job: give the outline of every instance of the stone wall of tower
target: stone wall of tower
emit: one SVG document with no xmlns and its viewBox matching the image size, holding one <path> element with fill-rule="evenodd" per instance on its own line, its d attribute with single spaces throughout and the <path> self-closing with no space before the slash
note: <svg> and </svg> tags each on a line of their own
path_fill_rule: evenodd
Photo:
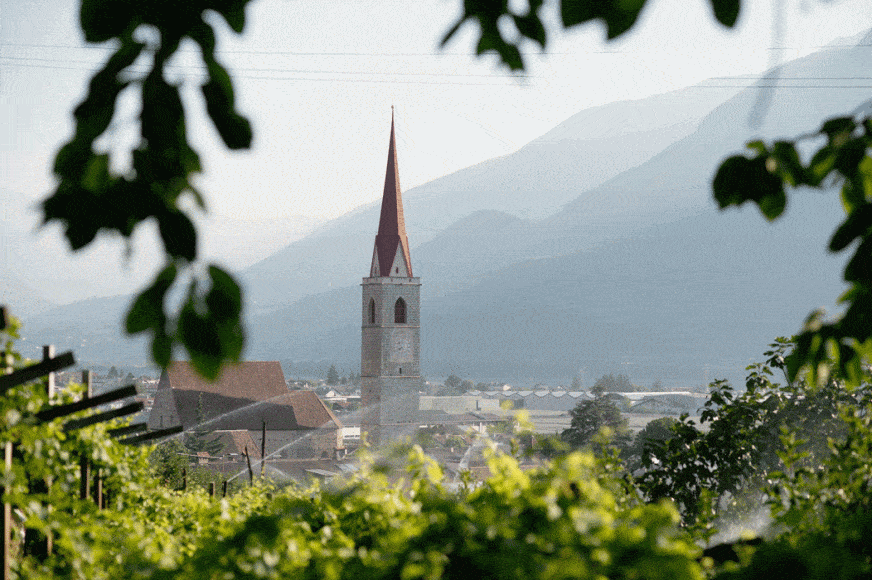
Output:
<svg viewBox="0 0 872 580">
<path fill-rule="evenodd" d="M 362 328 L 361 363 L 362 429 L 373 443 L 383 443 L 400 439 L 404 435 L 413 433 L 418 421 L 418 394 L 421 387 L 420 362 L 420 278 L 374 278 L 364 278 L 363 283 L 361 316 Z M 395 305 L 401 297 L 406 305 L 406 323 L 395 323 Z M 371 300 L 374 305 L 375 321 L 371 321 Z"/>
</svg>

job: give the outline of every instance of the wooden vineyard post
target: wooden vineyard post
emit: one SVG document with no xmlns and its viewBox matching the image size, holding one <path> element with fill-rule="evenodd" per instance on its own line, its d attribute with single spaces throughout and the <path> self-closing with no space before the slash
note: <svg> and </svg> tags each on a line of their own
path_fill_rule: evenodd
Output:
<svg viewBox="0 0 872 580">
<path fill-rule="evenodd" d="M 2 580 L 10 580 L 11 536 L 11 507 L 9 503 L 3 502 L 0 517 L 0 555 L 2 570 Z M 11 471 L 12 465 L 12 442 L 7 442 L 2 445 L 3 463 L 5 472 Z M 0 374 L 10 374 L 11 370 L 6 351 L 1 351 L 0 356 Z M 4 330 L 7 326 L 7 313 L 5 307 L 0 307 L 0 330 Z M 5 488 L 0 487 L 0 495 L 5 494 Z"/>
<path fill-rule="evenodd" d="M 45 534 L 35 529 L 27 528 L 24 531 L 24 541 L 23 548 L 24 554 L 33 556 L 38 559 L 43 561 L 53 553 L 53 538 L 50 530 Z M 44 375 L 45 377 L 46 395 L 49 406 L 54 399 L 56 394 L 55 372 L 50 371 Z M 37 480 L 30 483 L 30 492 L 44 493 L 48 495 L 52 484 L 51 477 L 44 480 Z M 42 364 L 50 364 L 55 357 L 55 345 L 42 345 Z M 52 505 L 47 505 L 46 508 L 49 514 L 52 509 Z"/>
<path fill-rule="evenodd" d="M 262 423 L 262 429 L 261 452 L 261 470 L 260 477 L 263 478 L 265 474 L 265 470 L 266 452 L 265 454 L 266 446 L 266 424 L 264 420 Z"/>
<path fill-rule="evenodd" d="M 86 457 L 82 457 L 80 460 L 80 492 L 79 496 L 81 500 L 86 500 L 90 498 L 90 463 Z"/>
<path fill-rule="evenodd" d="M 82 370 L 82 381 L 86 388 L 85 398 L 93 398 L 93 376 L 91 370 Z"/>
<path fill-rule="evenodd" d="M 210 498 L 214 499 L 216 490 L 216 487 L 215 482 L 210 482 L 209 487 L 209 494 Z"/>
<path fill-rule="evenodd" d="M 85 500 L 90 499 L 90 462 L 87 457 L 82 457 L 80 461 L 80 499 Z M 90 370 L 82 370 L 82 382 L 86 387 L 86 391 L 84 395 L 84 399 L 90 399 L 93 394 L 93 378 Z"/>
<path fill-rule="evenodd" d="M 250 456 L 248 452 L 247 446 L 244 447 L 244 452 L 246 459 L 249 476 L 250 484 L 253 484 L 254 477 L 254 473 L 252 468 Z"/>
<path fill-rule="evenodd" d="M 0 516 L 0 546 L 2 561 L 2 580 L 10 580 L 11 548 L 11 504 L 4 502 L 2 504 L 2 516 Z M 2 447 L 4 471 L 8 473 L 12 468 L 12 442 L 5 442 Z M 11 362 L 7 353 L 4 351 L 0 353 L 0 374 L 6 375 L 12 373 Z M 5 308 L 0 308 L 0 329 L 6 328 L 6 313 Z M 0 495 L 5 494 L 5 488 L 0 487 Z"/>
<path fill-rule="evenodd" d="M 47 375 L 47 394 L 49 402 L 50 402 L 54 399 L 56 391 L 55 378 L 54 372 L 49 372 Z M 54 345 L 45 345 L 42 347 L 43 351 L 43 362 L 48 362 L 55 357 L 55 349 Z"/>
<path fill-rule="evenodd" d="M 228 481 L 226 480 L 223 481 L 223 486 L 222 497 L 227 497 L 228 485 Z"/>
<path fill-rule="evenodd" d="M 94 500 L 96 505 L 98 509 L 103 509 L 104 507 L 103 482 L 102 475 L 99 469 L 98 469 L 95 475 L 95 495 Z"/>
<path fill-rule="evenodd" d="M 11 528 L 12 524 L 11 517 L 11 504 L 4 502 L 2 505 L 2 530 L 0 530 L 2 534 L 2 580 L 10 580 L 11 546 Z M 2 446 L 4 461 L 4 469 L 11 472 L 12 464 L 12 442 L 7 442 Z M 0 493 L 5 493 L 5 488 L 0 488 Z"/>
</svg>

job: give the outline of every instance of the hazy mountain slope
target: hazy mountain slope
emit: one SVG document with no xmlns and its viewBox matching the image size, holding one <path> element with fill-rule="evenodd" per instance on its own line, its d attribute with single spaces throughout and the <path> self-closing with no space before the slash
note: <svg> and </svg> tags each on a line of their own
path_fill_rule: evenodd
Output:
<svg viewBox="0 0 872 580">
<path fill-rule="evenodd" d="M 0 304 L 8 307 L 11 314 L 20 318 L 27 318 L 41 313 L 52 308 L 56 305 L 46 300 L 42 299 L 34 289 L 19 279 L 5 274 L 0 281 Z"/>
<path fill-rule="evenodd" d="M 449 225 L 480 210 L 495 210 L 538 221 L 517 237 L 510 253 L 521 259 L 575 251 L 601 241 L 634 234 L 652 223 L 664 223 L 710 207 L 710 180 L 722 158 L 743 149 L 745 141 L 757 137 L 791 137 L 816 129 L 825 117 L 852 111 L 869 98 L 869 91 L 851 80 L 864 66 L 870 48 L 864 45 L 853 49 L 829 49 L 783 64 L 775 81 L 773 72 L 757 82 L 750 79 L 721 79 L 719 89 L 714 81 L 642 100 L 615 103 L 582 111 L 511 155 L 478 164 L 404 193 L 406 223 L 413 254 Z M 372 204 L 337 220 L 250 268 L 243 273 L 254 308 L 269 310 L 313 293 L 356 283 L 366 272 L 371 256 L 372 239 L 378 223 L 378 205 Z M 415 260 L 416 273 L 450 277 L 436 282 L 437 288 L 458 288 L 464 279 L 492 269 L 488 252 L 476 256 L 477 244 L 468 244 L 450 271 L 423 265 L 422 260 Z M 744 83 L 750 85 L 706 115 L 731 89 Z M 751 117 L 762 123 L 750 126 Z"/>
<path fill-rule="evenodd" d="M 448 226 L 478 211 L 497 210 L 519 217 L 540 218 L 558 211 L 563 204 L 577 197 L 579 193 L 645 161 L 671 143 L 692 132 L 702 116 L 736 91 L 729 89 L 716 89 L 703 92 L 685 89 L 640 100 L 614 103 L 583 111 L 512 154 L 484 162 L 404 192 L 406 226 L 413 252 Z M 378 226 L 379 205 L 374 203 L 336 219 L 243 272 L 254 310 L 269 310 L 313 293 L 356 283 L 368 270 L 374 236 Z M 471 258 L 479 271 L 490 266 L 479 258 Z M 403 156 L 399 151 L 401 179 Z"/>
<path fill-rule="evenodd" d="M 22 336 L 25 340 L 20 343 L 20 350 L 25 356 L 34 357 L 41 356 L 40 346 L 44 344 L 54 344 L 58 352 L 70 350 L 74 352 L 77 362 L 103 364 L 127 363 L 142 364 L 148 359 L 149 345 L 143 336 L 129 337 L 123 333 L 124 320 L 132 298 L 127 295 L 105 298 L 95 298 L 57 307 L 25 319 Z"/>
<path fill-rule="evenodd" d="M 423 277 L 422 367 L 435 377 L 452 372 L 480 378 L 536 375 L 566 378 L 583 366 L 591 373 L 622 371 L 635 364 L 637 380 L 660 379 L 665 383 L 702 382 L 705 374 L 736 373 L 776 335 L 794 332 L 810 308 L 831 304 L 840 291 L 838 262 L 822 252 L 839 217 L 838 196 L 800 192 L 791 198 L 786 219 L 770 226 L 754 211 L 716 213 L 709 186 L 718 162 L 755 135 L 794 135 L 814 128 L 828 115 L 837 115 L 858 107 L 866 96 L 862 89 L 800 91 L 787 85 L 774 91 L 765 124 L 751 131 L 745 122 L 759 103 L 756 90 L 746 90 L 715 109 L 700 122 L 696 131 L 644 162 L 591 189 L 578 185 L 579 194 L 558 213 L 536 220 L 475 205 L 492 202 L 459 189 L 460 172 L 406 193 L 406 211 L 415 273 Z M 264 309 L 249 308 L 249 359 L 330 360 L 347 369 L 359 364 L 360 278 L 367 273 L 378 218 L 373 206 L 346 215 L 246 271 L 248 298 L 254 297 Z M 783 79 L 855 76 L 865 48 L 819 53 L 782 67 Z M 93 349 L 92 325 L 99 331 L 109 308 L 95 302 L 96 315 L 85 314 L 64 328 L 79 328 L 81 348 Z M 550 166 L 514 167 L 529 183 L 546 182 Z M 486 183 L 489 167 L 507 169 L 496 160 L 465 170 L 470 182 Z M 541 188 L 524 191 L 529 207 L 544 207 L 550 200 Z M 437 185 L 458 204 L 434 209 Z M 543 136 L 542 143 L 555 147 L 567 126 Z M 581 115 L 572 122 L 587 127 L 610 127 L 608 118 L 597 124 Z M 633 149 L 632 135 L 605 135 L 605 139 L 627 139 L 625 149 Z M 500 184 L 504 174 L 494 169 L 490 183 Z M 120 350 L 125 344 L 117 340 L 105 349 Z"/>
<path fill-rule="evenodd" d="M 833 304 L 843 287 L 839 280 L 841 261 L 825 253 L 827 237 L 839 211 L 837 198 L 811 197 L 781 223 L 770 225 L 752 211 L 704 214 L 655 227 L 640 236 L 569 255 L 520 264 L 493 275 L 465 291 L 426 301 L 422 327 L 422 360 L 429 373 L 483 376 L 532 376 L 568 378 L 583 367 L 592 375 L 608 372 L 626 372 L 640 381 L 664 380 L 664 384 L 701 383 L 707 367 L 711 376 L 739 377 L 749 360 L 758 360 L 765 345 L 775 336 L 796 333 L 810 309 Z"/>
<path fill-rule="evenodd" d="M 787 80 L 850 75 L 857 69 L 865 48 L 819 53 L 782 67 L 785 86 L 772 94 L 765 122 L 752 131 L 746 122 L 760 102 L 758 90 L 746 90 L 705 116 L 697 131 L 638 166 L 579 196 L 557 214 L 534 222 L 492 212 L 474 213 L 411 251 L 417 274 L 424 276 L 422 342 L 422 364 L 428 373 L 442 375 L 453 372 L 470 376 L 569 376 L 582 367 L 607 372 L 621 371 L 625 362 L 636 366 L 640 374 L 667 382 L 702 382 L 708 367 L 712 379 L 720 373 L 736 378 L 775 335 L 795 333 L 811 308 L 833 304 L 841 289 L 840 260 L 825 254 L 826 241 L 841 216 L 837 195 L 799 192 L 792 196 L 786 217 L 771 226 L 754 211 L 716 213 L 709 184 L 720 161 L 755 136 L 792 136 L 816 128 L 826 116 L 854 110 L 867 95 L 862 89 L 848 88 L 829 94 L 819 89 L 799 90 Z M 338 312 L 320 319 L 331 338 L 309 337 L 327 348 L 317 352 L 304 348 L 314 358 L 352 365 L 359 339 L 359 303 L 353 313 Z M 271 318 L 294 326 L 288 316 L 305 308 L 297 304 Z M 289 344 L 281 358 L 296 360 L 294 344 Z M 274 356 L 254 343 L 252 354 Z M 352 305 L 357 288 L 349 288 L 347 302 Z"/>
<path fill-rule="evenodd" d="M 704 377 L 740 379 L 748 362 L 758 359 L 771 338 L 797 332 L 806 314 L 816 307 L 831 306 L 842 289 L 839 276 L 841 260 L 825 252 L 827 237 L 840 213 L 836 196 L 812 195 L 795 205 L 781 223 L 768 224 L 754 211 L 711 212 L 652 227 L 635 238 L 613 241 L 589 250 L 517 264 L 483 276 L 466 289 L 438 297 L 431 296 L 425 279 L 422 303 L 422 366 L 426 375 L 443 376 L 451 373 L 474 378 L 536 378 L 567 382 L 580 371 L 588 380 L 607 372 L 624 372 L 640 383 L 660 380 L 668 387 L 703 383 Z M 346 369 L 359 365 L 360 293 L 357 285 L 304 299 L 285 309 L 252 321 L 258 333 L 251 345 L 253 358 L 305 361 L 329 360 Z"/>
</svg>

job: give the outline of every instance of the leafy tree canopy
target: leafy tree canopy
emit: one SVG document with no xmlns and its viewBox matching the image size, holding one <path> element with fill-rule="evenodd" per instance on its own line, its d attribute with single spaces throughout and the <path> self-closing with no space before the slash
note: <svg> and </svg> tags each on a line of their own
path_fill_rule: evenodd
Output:
<svg viewBox="0 0 872 580">
<path fill-rule="evenodd" d="M 646 470 L 639 482 L 641 489 L 651 498 L 670 498 L 680 506 L 686 518 L 695 519 L 707 494 L 711 496 L 713 512 L 725 510 L 736 512 L 759 507 L 759 499 L 746 497 L 746 490 L 758 490 L 768 478 L 784 469 L 783 457 L 786 449 L 782 433 L 790 432 L 797 442 L 793 446 L 794 451 L 801 452 L 802 458 L 795 466 L 818 466 L 831 455 L 830 442 L 845 438 L 846 426 L 840 415 L 842 409 L 865 409 L 872 403 L 872 385 L 865 383 L 850 392 L 839 382 L 834 380 L 819 388 L 811 388 L 802 381 L 779 383 L 774 379 L 778 373 L 788 378 L 784 363 L 795 343 L 780 337 L 766 353 L 767 361 L 750 365 L 743 392 L 735 392 L 726 381 L 715 381 L 697 426 L 686 416 L 669 426 L 671 437 L 650 439 L 644 443 L 641 463 Z"/>
<path fill-rule="evenodd" d="M 201 452 L 205 452 L 212 456 L 218 456 L 224 451 L 224 444 L 216 437 L 212 435 L 213 431 L 208 421 L 209 417 L 203 401 L 202 392 L 199 397 L 196 412 L 196 418 L 197 424 L 185 433 L 183 443 L 184 448 L 187 453 L 194 456 Z"/>
<path fill-rule="evenodd" d="M 590 391 L 598 397 L 607 392 L 630 392 L 636 390 L 635 386 L 630 383 L 629 379 L 626 375 L 620 374 L 617 375 L 609 374 L 601 377 L 596 381 Z"/>
<path fill-rule="evenodd" d="M 337 370 L 335 365 L 331 365 L 327 372 L 326 381 L 328 385 L 334 386 L 339 384 L 340 378 Z"/>
<path fill-rule="evenodd" d="M 602 428 L 606 427 L 619 434 L 627 432 L 628 424 L 627 419 L 623 418 L 619 409 L 615 403 L 605 398 L 598 398 L 593 400 L 581 401 L 570 411 L 571 419 L 570 427 L 562 432 L 561 437 L 567 444 L 574 448 L 580 448 L 589 444 Z"/>
<path fill-rule="evenodd" d="M 458 393 L 461 391 L 462 381 L 458 376 L 452 374 L 447 377 L 444 383 L 445 387 L 450 390 Z"/>
</svg>

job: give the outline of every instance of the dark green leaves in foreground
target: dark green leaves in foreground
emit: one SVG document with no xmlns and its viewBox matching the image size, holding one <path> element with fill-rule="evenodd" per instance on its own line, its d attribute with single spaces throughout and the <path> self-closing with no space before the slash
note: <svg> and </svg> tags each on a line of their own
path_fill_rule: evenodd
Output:
<svg viewBox="0 0 872 580">
<path fill-rule="evenodd" d="M 543 0 L 528 0 L 529 8 L 523 13 L 512 13 L 507 0 L 463 0 L 463 13 L 441 41 L 443 45 L 449 41 L 464 23 L 468 21 L 478 24 L 480 36 L 476 52 L 479 56 L 487 52 L 496 52 L 501 62 L 514 71 L 524 70 L 521 48 L 522 41 L 531 40 L 544 49 L 547 40 L 546 31 L 539 13 Z M 605 25 L 607 37 L 611 40 L 633 28 L 647 0 L 560 0 L 560 15 L 562 27 L 568 28 L 599 20 Z M 740 0 L 709 0 L 716 18 L 723 26 L 732 27 L 736 22 L 740 9 Z M 502 32 L 498 24 L 499 19 L 510 21 L 514 28 L 504 26 Z"/>
<path fill-rule="evenodd" d="M 869 364 L 872 353 L 872 159 L 867 154 L 872 142 L 872 118 L 857 119 L 844 117 L 827 120 L 816 134 L 803 137 L 795 142 L 778 141 L 769 146 L 760 141 L 749 143 L 748 148 L 754 153 L 752 157 L 737 155 L 724 160 L 713 181 L 714 196 L 721 209 L 749 202 L 756 203 L 766 219 L 774 220 L 783 213 L 787 200 L 785 188 L 805 186 L 819 188 L 841 184 L 841 197 L 846 217 L 832 235 L 829 245 L 830 252 L 842 252 L 853 246 L 854 250 L 844 270 L 844 279 L 851 287 L 840 299 L 848 307 L 840 319 L 826 322 L 821 312 L 814 313 L 807 319 L 803 333 L 798 336 L 795 352 L 787 359 L 787 369 L 793 379 L 804 369 L 813 385 L 834 372 L 847 379 L 850 384 L 859 384 L 863 364 Z M 823 139 L 825 143 L 803 162 L 797 152 L 797 141 Z"/>
<path fill-rule="evenodd" d="M 204 18 L 205 11 L 218 12 L 236 33 L 244 30 L 244 10 L 249 0 L 195 0 L 174 3 L 165 0 L 81 0 L 80 24 L 88 42 L 116 41 L 117 49 L 91 80 L 87 97 L 74 111 L 75 135 L 59 150 L 53 167 L 59 183 L 53 194 L 43 202 L 44 222 L 61 222 L 71 247 L 77 250 L 89 245 L 102 230 L 129 238 L 142 222 L 156 221 L 168 265 L 133 303 L 125 325 L 129 333 L 152 332 L 152 357 L 163 366 L 169 362 L 176 342 L 187 348 L 195 366 L 204 376 L 215 377 L 222 361 L 239 359 L 242 343 L 239 287 L 229 274 L 210 266 L 208 292 L 193 273 L 198 255 L 197 232 L 183 198 L 188 195 L 202 209 L 204 200 L 191 183 L 194 175 L 201 171 L 200 159 L 187 140 L 186 114 L 179 87 L 166 81 L 165 66 L 185 38 L 193 39 L 201 48 L 208 78 L 202 89 L 207 112 L 226 145 L 232 149 L 249 148 L 252 138 L 251 124 L 236 109 L 230 73 L 216 60 L 214 31 Z M 130 152 L 99 151 L 94 143 L 110 131 L 119 95 L 128 90 L 138 90 L 141 96 L 140 141 Z M 179 275 L 194 279 L 178 314 L 167 314 L 167 295 Z M 146 41 L 133 40 L 135 30 L 147 25 L 157 32 Z M 133 160 L 128 170 L 113 171 L 112 155 Z"/>
<path fill-rule="evenodd" d="M 177 281 L 178 271 L 175 265 L 171 264 L 161 271 L 152 284 L 139 295 L 131 307 L 126 318 L 126 331 L 131 334 L 149 331 L 152 335 L 152 355 L 156 363 L 164 367 L 171 361 L 175 341 L 184 345 L 193 365 L 202 376 L 212 380 L 218 376 L 222 363 L 239 360 L 244 342 L 244 335 L 241 323 L 242 296 L 239 286 L 229 274 L 214 265 L 208 268 L 209 287 L 205 288 L 204 280 L 193 279 L 189 284 L 177 318 L 169 318 L 165 312 L 165 304 L 171 288 Z"/>
</svg>

